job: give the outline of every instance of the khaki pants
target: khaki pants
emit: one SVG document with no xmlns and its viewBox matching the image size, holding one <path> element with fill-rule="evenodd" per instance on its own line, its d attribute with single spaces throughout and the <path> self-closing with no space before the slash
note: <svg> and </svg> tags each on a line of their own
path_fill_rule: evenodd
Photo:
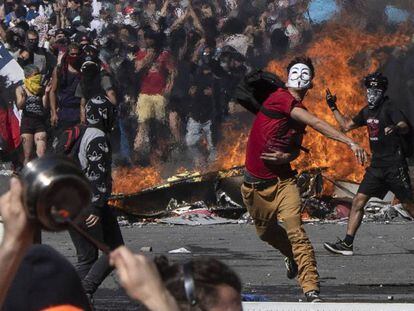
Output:
<svg viewBox="0 0 414 311">
<path fill-rule="evenodd" d="M 290 178 L 281 180 L 276 184 L 260 190 L 247 187 L 243 184 L 241 189 L 243 200 L 255 224 L 257 233 L 261 239 L 280 251 L 283 255 L 294 259 L 298 266 L 298 281 L 304 293 L 313 290 L 319 290 L 319 276 L 317 271 L 316 262 L 314 251 L 301 222 L 300 205 L 300 198 L 295 179 Z M 278 224 L 278 220 L 283 220 L 283 226 Z"/>
<path fill-rule="evenodd" d="M 137 103 L 135 112 L 138 117 L 138 122 L 143 123 L 147 121 L 152 118 L 154 118 L 161 122 L 166 122 L 166 99 L 161 95 L 154 95 L 140 94 Z"/>
</svg>

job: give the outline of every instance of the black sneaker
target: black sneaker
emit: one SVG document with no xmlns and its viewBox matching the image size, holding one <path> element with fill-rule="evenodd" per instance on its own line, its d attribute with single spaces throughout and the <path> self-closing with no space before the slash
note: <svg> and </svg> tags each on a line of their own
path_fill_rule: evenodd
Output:
<svg viewBox="0 0 414 311">
<path fill-rule="evenodd" d="M 298 267 L 296 263 L 293 258 L 285 257 L 285 264 L 287 271 L 287 277 L 290 279 L 292 279 L 296 277 L 298 273 Z"/>
<path fill-rule="evenodd" d="M 325 249 L 333 253 L 337 254 L 341 254 L 347 256 L 352 256 L 353 254 L 353 245 L 348 245 L 343 241 L 339 239 L 338 240 L 336 243 L 324 243 L 324 245 Z"/>
<path fill-rule="evenodd" d="M 306 301 L 308 302 L 315 303 L 319 302 L 323 302 L 323 301 L 320 297 L 320 295 L 318 291 L 314 290 L 310 291 L 305 293 Z"/>
</svg>

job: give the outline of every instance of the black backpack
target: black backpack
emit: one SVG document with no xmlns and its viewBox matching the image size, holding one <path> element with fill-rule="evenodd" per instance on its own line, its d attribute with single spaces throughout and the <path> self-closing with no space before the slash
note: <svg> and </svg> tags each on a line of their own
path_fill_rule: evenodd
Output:
<svg viewBox="0 0 414 311">
<path fill-rule="evenodd" d="M 80 125 L 76 125 L 66 129 L 59 133 L 55 139 L 53 145 L 53 149 L 55 154 L 67 156 L 79 164 L 78 154 L 82 138 L 85 131 L 87 127 Z"/>
<path fill-rule="evenodd" d="M 272 93 L 281 88 L 285 87 L 283 82 L 274 74 L 261 70 L 254 70 L 254 71 L 246 75 L 236 88 L 233 97 L 239 104 L 252 113 L 256 114 L 260 111 L 267 116 L 271 118 L 277 119 L 285 117 L 285 115 L 267 109 L 262 106 L 264 102 Z"/>
<path fill-rule="evenodd" d="M 285 88 L 284 82 L 278 78 L 275 74 L 261 70 L 256 70 L 246 75 L 236 88 L 233 97 L 239 104 L 249 111 L 256 115 L 259 111 L 270 118 L 275 119 L 287 118 L 285 114 L 279 112 L 266 109 L 263 104 L 268 97 L 274 92 L 281 88 Z M 307 154 L 310 150 L 302 146 L 298 147 Z"/>
</svg>

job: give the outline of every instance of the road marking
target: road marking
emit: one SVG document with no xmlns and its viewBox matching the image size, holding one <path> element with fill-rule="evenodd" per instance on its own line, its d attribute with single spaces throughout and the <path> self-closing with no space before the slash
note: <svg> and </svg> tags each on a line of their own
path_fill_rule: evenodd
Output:
<svg viewBox="0 0 414 311">
<path fill-rule="evenodd" d="M 283 302 L 245 302 L 243 305 L 243 311 L 374 311 L 414 311 L 414 304 L 408 304 L 401 303 L 397 304 L 385 303 L 324 303 L 305 303 Z"/>
</svg>

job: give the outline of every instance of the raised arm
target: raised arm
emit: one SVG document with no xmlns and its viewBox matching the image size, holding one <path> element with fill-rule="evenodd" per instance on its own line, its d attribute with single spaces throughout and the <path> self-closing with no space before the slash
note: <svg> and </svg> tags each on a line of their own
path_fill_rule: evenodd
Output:
<svg viewBox="0 0 414 311">
<path fill-rule="evenodd" d="M 317 131 L 329 138 L 343 143 L 348 145 L 352 150 L 360 163 L 363 164 L 367 161 L 367 155 L 364 149 L 343 133 L 337 130 L 326 122 L 318 118 L 303 108 L 296 107 L 291 110 L 291 117 L 295 120 L 310 126 Z"/>
<path fill-rule="evenodd" d="M 346 132 L 361 127 L 355 123 L 352 119 L 342 114 L 339 110 L 336 104 L 337 99 L 336 95 L 331 93 L 329 89 L 327 89 L 326 92 L 326 101 L 341 129 L 341 131 Z"/>
<path fill-rule="evenodd" d="M 12 178 L 10 182 L 10 191 L 0 197 L 0 214 L 3 220 L 4 226 L 4 236 L 0 246 L 0 309 L 4 301 L 10 286 L 27 250 L 32 243 L 34 236 L 34 226 L 28 221 L 22 200 L 23 190 L 21 183 L 17 178 Z"/>
</svg>

